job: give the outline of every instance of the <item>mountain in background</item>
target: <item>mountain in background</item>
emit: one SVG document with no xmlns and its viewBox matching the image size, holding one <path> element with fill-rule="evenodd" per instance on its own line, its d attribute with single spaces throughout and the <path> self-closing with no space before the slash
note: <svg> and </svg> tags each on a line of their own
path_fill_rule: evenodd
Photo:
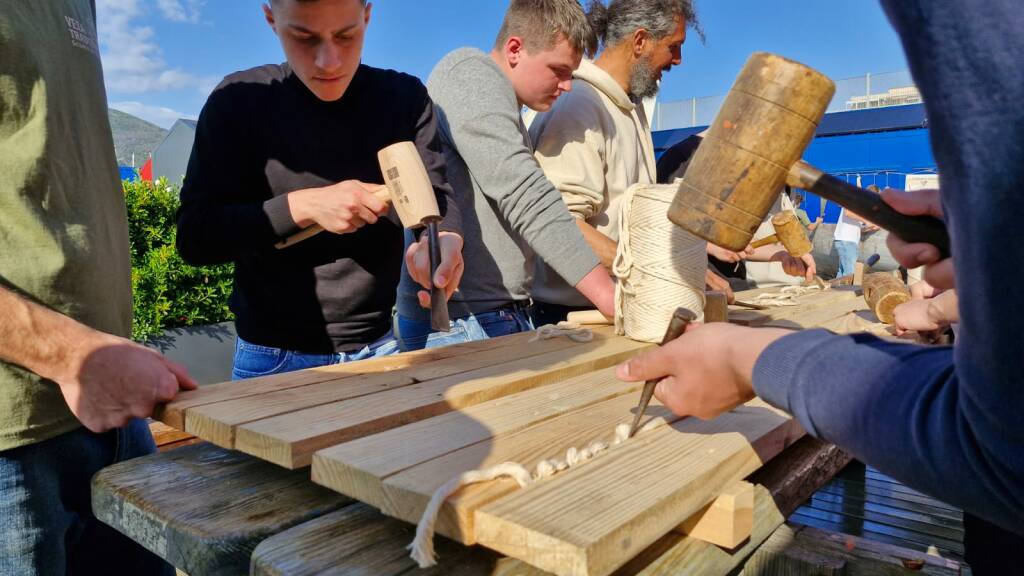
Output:
<svg viewBox="0 0 1024 576">
<path fill-rule="evenodd" d="M 141 168 L 155 148 L 163 141 L 169 131 L 129 114 L 109 108 L 108 112 L 118 164 L 122 166 L 130 166 L 132 162 L 132 157 L 134 153 L 136 167 Z"/>
</svg>

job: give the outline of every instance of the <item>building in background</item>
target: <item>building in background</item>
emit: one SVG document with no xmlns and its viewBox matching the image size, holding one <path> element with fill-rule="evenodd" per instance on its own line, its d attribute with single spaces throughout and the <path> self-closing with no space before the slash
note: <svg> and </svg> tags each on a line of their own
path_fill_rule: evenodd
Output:
<svg viewBox="0 0 1024 576">
<path fill-rule="evenodd" d="M 166 178 L 170 184 L 180 186 L 184 178 L 196 133 L 196 120 L 179 119 L 174 124 L 167 135 L 152 153 L 152 179 Z"/>
</svg>

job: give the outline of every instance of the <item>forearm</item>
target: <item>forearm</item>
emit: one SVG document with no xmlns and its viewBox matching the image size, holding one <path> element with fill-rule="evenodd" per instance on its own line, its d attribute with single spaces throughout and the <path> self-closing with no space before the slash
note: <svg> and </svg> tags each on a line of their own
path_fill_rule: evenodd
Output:
<svg viewBox="0 0 1024 576">
<path fill-rule="evenodd" d="M 617 248 L 617 243 L 613 240 L 599 231 L 584 220 L 578 218 L 576 222 L 587 243 L 598 257 L 602 266 L 611 271 L 616 254 Z"/>
<path fill-rule="evenodd" d="M 776 261 L 781 257 L 780 254 L 785 252 L 785 247 L 780 243 L 775 243 L 756 248 L 753 252 L 747 259 L 748 261 L 757 262 L 767 262 Z"/>
<path fill-rule="evenodd" d="M 0 360 L 20 366 L 45 378 L 58 380 L 71 362 L 76 345 L 94 331 L 67 316 L 30 301 L 0 286 Z"/>
</svg>

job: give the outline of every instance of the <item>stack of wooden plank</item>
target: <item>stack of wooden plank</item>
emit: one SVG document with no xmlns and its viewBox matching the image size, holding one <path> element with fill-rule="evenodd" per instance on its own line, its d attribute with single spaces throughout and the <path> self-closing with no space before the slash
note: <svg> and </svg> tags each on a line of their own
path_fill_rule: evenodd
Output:
<svg viewBox="0 0 1024 576">
<path fill-rule="evenodd" d="M 595 440 L 611 441 L 615 426 L 632 420 L 641 385 L 617 380 L 613 366 L 650 346 L 613 335 L 610 328 L 600 327 L 591 343 L 578 343 L 565 338 L 539 340 L 531 333 L 344 365 L 211 386 L 183 395 L 157 415 L 166 424 L 290 469 L 312 465 L 312 481 L 372 505 L 389 515 L 416 523 L 435 489 L 460 473 L 510 461 L 531 469 L 541 460 L 560 457 Z M 575 467 L 521 489 L 509 479 L 464 487 L 445 503 L 436 529 L 441 533 L 465 544 L 479 543 L 558 574 L 608 574 L 714 501 L 722 492 L 762 466 L 804 433 L 789 416 L 757 400 L 710 422 L 676 418 L 655 402 L 648 413 L 652 423 L 645 432 Z M 748 324 L 805 327 L 836 320 L 865 307 L 863 299 L 851 290 L 807 294 L 799 312 L 783 308 L 737 314 L 737 320 Z"/>
</svg>

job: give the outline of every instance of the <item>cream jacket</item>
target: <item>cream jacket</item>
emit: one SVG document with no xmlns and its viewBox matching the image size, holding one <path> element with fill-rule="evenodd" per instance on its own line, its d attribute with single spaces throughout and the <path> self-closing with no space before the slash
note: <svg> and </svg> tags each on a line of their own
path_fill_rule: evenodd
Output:
<svg viewBox="0 0 1024 576">
<path fill-rule="evenodd" d="M 560 191 L 567 207 L 576 218 L 584 219 L 602 233 L 614 240 L 618 237 L 619 204 L 627 188 L 636 183 L 653 184 L 656 178 L 656 162 L 650 128 L 642 105 L 633 101 L 609 74 L 588 60 L 584 60 L 574 74 L 572 91 L 561 96 L 550 111 L 537 115 L 530 127 L 530 135 L 535 145 L 535 155 L 546 176 Z M 587 306 L 589 302 L 538 259 L 531 295 L 535 301 L 572 306 Z"/>
</svg>

